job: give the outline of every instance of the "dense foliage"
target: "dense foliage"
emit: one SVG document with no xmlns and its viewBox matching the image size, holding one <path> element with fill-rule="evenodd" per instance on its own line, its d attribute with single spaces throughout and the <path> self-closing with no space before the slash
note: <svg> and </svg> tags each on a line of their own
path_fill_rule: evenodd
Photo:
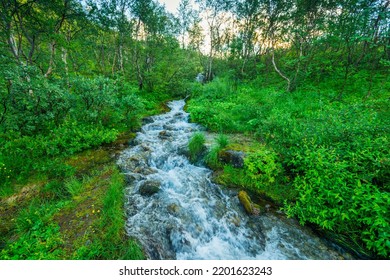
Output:
<svg viewBox="0 0 390 280">
<path fill-rule="evenodd" d="M 20 195 L 22 187 L 33 179 L 41 182 L 40 199 L 28 201 L 14 216 L 21 222 L 16 226 L 12 217 L 0 226 L 2 258 L 59 258 L 64 256 L 59 248 L 64 247 L 63 230 L 53 217 L 58 209 L 72 205 L 90 182 L 78 178 L 75 170 L 82 162 L 72 165 L 64 162 L 83 151 L 113 142 L 125 131 L 137 129 L 142 117 L 160 111 L 159 105 L 168 99 L 190 97 L 187 107 L 193 121 L 221 134 L 205 158 L 207 165 L 221 170 L 221 182 L 231 183 L 272 198 L 281 204 L 288 215 L 330 231 L 347 240 L 349 246 L 374 258 L 390 258 L 390 216 L 389 209 L 390 173 L 389 145 L 390 115 L 389 105 L 390 91 L 390 2 L 385 0 L 336 0 L 332 1 L 278 0 L 223 1 L 219 0 L 182 0 L 176 15 L 171 14 L 156 0 L 98 0 L 94 1 L 62 0 L 0 0 L 0 197 L 6 199 Z M 83 245 L 73 258 L 109 258 L 116 245 L 107 252 L 98 253 L 107 243 L 103 239 L 119 241 L 122 237 L 117 235 L 122 220 L 110 219 L 120 208 L 111 209 L 108 202 L 101 202 L 108 215 L 94 225 L 102 229 L 111 220 L 111 226 L 91 245 Z M 223 164 L 219 156 L 225 149 L 243 149 L 247 155 L 242 169 Z M 190 143 L 190 156 L 195 162 L 204 151 L 205 136 L 196 133 Z M 230 141 L 223 134 L 241 133 L 252 140 L 252 145 Z M 122 179 L 113 174 L 107 197 L 118 195 Z M 121 257 L 143 258 L 139 248 L 133 244 L 134 252 L 122 252 Z M 198 82 L 193 82 L 198 73 L 202 73 Z M 84 169 L 86 178 L 91 175 Z"/>
</svg>

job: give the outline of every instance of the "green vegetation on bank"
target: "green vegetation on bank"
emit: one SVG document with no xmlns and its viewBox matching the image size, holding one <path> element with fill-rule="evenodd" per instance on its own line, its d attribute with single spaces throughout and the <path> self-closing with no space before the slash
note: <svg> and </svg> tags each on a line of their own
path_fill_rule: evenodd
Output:
<svg viewBox="0 0 390 280">
<path fill-rule="evenodd" d="M 279 89 L 275 86 L 266 86 L 260 79 L 235 87 L 229 85 L 229 79 L 217 79 L 211 83 L 201 87 L 196 87 L 188 106 L 192 120 L 220 133 L 243 133 L 259 142 L 257 146 L 252 143 L 247 146 L 244 142 L 232 143 L 224 149 L 241 150 L 246 152 L 244 167 L 240 169 L 218 162 L 218 154 L 225 150 L 213 147 L 206 158 L 210 166 L 224 171 L 218 175 L 217 181 L 229 185 L 235 185 L 267 196 L 282 205 L 287 214 L 298 218 L 301 223 L 310 223 L 344 236 L 357 252 L 373 252 L 383 257 L 388 256 L 390 251 L 389 236 L 390 232 L 389 209 L 390 196 L 389 192 L 390 182 L 389 136 L 390 124 L 388 101 L 390 89 L 390 81 L 383 75 L 381 85 L 375 88 L 376 95 L 368 99 L 364 99 L 364 83 L 359 91 L 355 89 L 342 100 L 335 100 L 336 94 L 333 88 L 324 85 L 320 87 L 310 86 L 298 88 L 293 94 Z"/>
<path fill-rule="evenodd" d="M 124 226 L 125 222 L 124 197 L 125 182 L 124 175 L 120 173 L 113 157 L 133 136 L 121 134 L 117 141 L 101 148 L 90 149 L 76 155 L 61 158 L 61 168 L 68 172 L 49 176 L 43 174 L 30 177 L 26 182 L 20 183 L 21 189 L 14 194 L 3 198 L 0 205 L 1 221 L 0 259 L 145 259 L 143 253 L 137 242 L 126 236 Z"/>
</svg>

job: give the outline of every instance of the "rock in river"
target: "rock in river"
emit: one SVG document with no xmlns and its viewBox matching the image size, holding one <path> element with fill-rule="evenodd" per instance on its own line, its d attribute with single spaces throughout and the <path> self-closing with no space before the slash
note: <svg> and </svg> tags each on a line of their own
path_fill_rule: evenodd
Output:
<svg viewBox="0 0 390 280">
<path fill-rule="evenodd" d="M 161 186 L 161 182 L 157 181 L 153 181 L 149 180 L 151 181 L 146 181 L 141 184 L 139 188 L 139 193 L 143 196 L 151 196 L 156 193 L 159 192 Z"/>
</svg>

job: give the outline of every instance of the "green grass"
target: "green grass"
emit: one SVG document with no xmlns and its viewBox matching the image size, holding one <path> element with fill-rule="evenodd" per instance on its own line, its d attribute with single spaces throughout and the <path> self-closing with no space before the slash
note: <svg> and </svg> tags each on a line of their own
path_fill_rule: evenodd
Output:
<svg viewBox="0 0 390 280">
<path fill-rule="evenodd" d="M 73 197 L 74 197 L 80 194 L 83 188 L 83 182 L 73 177 L 70 178 L 70 179 L 65 182 L 65 187 L 68 193 Z"/>
<path fill-rule="evenodd" d="M 91 230 L 82 240 L 82 245 L 77 248 L 72 258 L 77 259 L 145 259 L 142 250 L 136 242 L 125 235 L 124 224 L 125 217 L 124 214 L 124 193 L 125 183 L 123 174 L 119 173 L 118 169 L 111 167 L 98 175 L 100 177 L 104 174 L 110 174 L 110 180 L 106 182 L 109 184 L 103 193 L 99 194 L 100 199 L 92 207 L 91 215 L 98 215 L 99 219 L 90 226 Z M 91 178 L 92 182 L 95 179 Z"/>
<path fill-rule="evenodd" d="M 4 234 L 4 248 L 0 249 L 0 259 L 134 259 L 144 259 L 143 253 L 137 242 L 126 236 L 124 228 L 125 220 L 124 199 L 125 179 L 113 162 L 97 166 L 81 179 L 70 177 L 62 184 L 57 181 L 48 182 L 37 190 L 37 196 L 28 201 L 27 196 L 18 211 L 16 208 L 13 212 L 14 217 L 2 217 L 2 222 L 7 222 L 10 227 Z M 91 158 L 94 153 L 90 153 Z M 81 156 L 84 160 L 86 156 Z"/>
<path fill-rule="evenodd" d="M 18 238 L 12 242 L 8 243 L 5 249 L 1 250 L 0 259 L 23 259 L 27 260 L 46 259 L 57 259 L 61 257 L 63 253 L 62 247 L 63 242 L 58 225 L 54 223 L 52 219 L 54 214 L 59 211 L 65 204 L 65 202 L 60 202 L 54 203 L 46 201 L 42 199 L 33 199 L 28 206 L 22 209 L 21 210 L 15 219 L 15 230 Z"/>
</svg>

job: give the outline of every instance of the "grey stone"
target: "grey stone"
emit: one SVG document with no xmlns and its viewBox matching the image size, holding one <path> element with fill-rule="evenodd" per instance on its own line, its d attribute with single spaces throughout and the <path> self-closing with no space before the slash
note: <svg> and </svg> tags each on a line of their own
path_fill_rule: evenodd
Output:
<svg viewBox="0 0 390 280">
<path fill-rule="evenodd" d="M 245 153 L 241 151 L 228 150 L 224 150 L 219 153 L 219 160 L 224 163 L 229 164 L 236 168 L 242 168 L 244 167 L 244 163 Z"/>
<path fill-rule="evenodd" d="M 139 188 L 139 193 L 143 196 L 151 196 L 156 193 L 159 192 L 161 186 L 161 182 L 157 181 L 144 181 Z"/>
<path fill-rule="evenodd" d="M 145 117 L 144 119 L 143 117 L 142 123 L 143 125 L 148 124 L 154 122 L 153 118 L 151 117 Z"/>
</svg>

